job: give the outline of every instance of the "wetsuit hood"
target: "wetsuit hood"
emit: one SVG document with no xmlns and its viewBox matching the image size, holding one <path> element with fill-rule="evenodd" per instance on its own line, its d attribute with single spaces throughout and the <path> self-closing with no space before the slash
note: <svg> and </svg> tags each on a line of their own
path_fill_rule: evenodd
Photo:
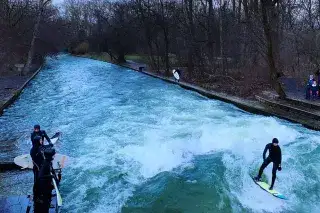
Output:
<svg viewBox="0 0 320 213">
<path fill-rule="evenodd" d="M 56 153 L 55 149 L 53 148 L 48 148 L 44 151 L 44 155 L 46 159 L 46 160 L 50 161 L 54 158 L 53 157 Z"/>
<path fill-rule="evenodd" d="M 273 138 L 272 143 L 274 143 L 278 144 L 279 142 L 277 138 Z"/>
</svg>

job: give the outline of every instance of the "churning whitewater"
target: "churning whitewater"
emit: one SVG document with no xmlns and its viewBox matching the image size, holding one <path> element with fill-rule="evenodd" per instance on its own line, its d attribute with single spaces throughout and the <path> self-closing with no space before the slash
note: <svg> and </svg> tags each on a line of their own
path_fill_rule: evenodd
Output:
<svg viewBox="0 0 320 213">
<path fill-rule="evenodd" d="M 64 202 L 62 212 L 92 212 L 96 213 L 113 212 L 191 212 L 318 212 L 320 208 L 320 147 L 320 134 L 301 126 L 272 117 L 268 117 L 247 113 L 229 104 L 205 98 L 195 93 L 136 72 L 107 63 L 65 55 L 61 55 L 56 59 L 48 59 L 46 67 L 32 82 L 13 106 L 8 109 L 0 119 L 0 148 L 7 151 L 1 153 L 0 159 L 9 159 L 21 154 L 28 153 L 30 148 L 29 135 L 34 124 L 39 122 L 50 135 L 59 130 L 63 133 L 62 140 L 55 145 L 58 152 L 73 157 L 72 164 L 63 170 L 61 192 Z M 260 189 L 252 180 L 250 176 L 256 173 L 262 161 L 262 152 L 265 146 L 274 136 L 279 139 L 283 155 L 282 171 L 277 173 L 275 189 L 286 195 L 290 200 L 280 200 Z M 32 174 L 17 172 L 1 173 L 0 195 L 32 193 Z M 270 183 L 272 165 L 264 171 Z"/>
</svg>

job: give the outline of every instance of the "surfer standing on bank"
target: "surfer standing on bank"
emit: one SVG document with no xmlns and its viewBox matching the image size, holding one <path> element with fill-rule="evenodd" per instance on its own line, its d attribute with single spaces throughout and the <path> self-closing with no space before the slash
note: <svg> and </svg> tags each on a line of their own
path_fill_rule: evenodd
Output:
<svg viewBox="0 0 320 213">
<path fill-rule="evenodd" d="M 36 124 L 38 125 L 34 125 L 34 130 L 31 134 L 31 139 L 33 146 L 34 144 L 34 139 L 36 136 L 40 136 L 42 140 L 42 142 L 44 142 L 44 138 L 46 138 L 48 142 L 51 146 L 53 146 L 50 139 L 44 130 L 40 130 L 40 125 Z"/>
<path fill-rule="evenodd" d="M 180 80 L 181 71 L 178 69 L 173 69 L 173 71 L 172 71 L 175 81 L 175 82 L 179 82 Z"/>
<path fill-rule="evenodd" d="M 279 142 L 277 138 L 273 138 L 272 143 L 267 144 L 265 148 L 263 153 L 263 157 L 264 161 L 260 168 L 258 176 L 254 178 L 256 182 L 257 181 L 260 181 L 263 171 L 269 164 L 269 163 L 273 162 L 272 177 L 272 182 L 270 187 L 269 190 L 273 190 L 274 182 L 275 184 L 276 174 L 277 170 L 280 171 L 282 170 L 281 166 L 281 162 L 282 158 L 281 149 L 278 144 Z M 268 149 L 269 155 L 266 159 L 266 153 Z"/>
</svg>

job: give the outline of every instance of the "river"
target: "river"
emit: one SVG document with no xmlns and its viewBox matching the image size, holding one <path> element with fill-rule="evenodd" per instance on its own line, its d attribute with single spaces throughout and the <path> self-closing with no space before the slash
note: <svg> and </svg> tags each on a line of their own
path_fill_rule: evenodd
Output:
<svg viewBox="0 0 320 213">
<path fill-rule="evenodd" d="M 57 152 L 73 157 L 72 164 L 63 170 L 63 178 L 61 184 L 61 191 L 64 201 L 62 212 L 124 212 L 128 213 L 157 212 L 175 213 L 228 212 L 319 212 L 320 206 L 320 140 L 319 133 L 280 119 L 247 113 L 230 104 L 215 100 L 208 99 L 196 93 L 134 71 L 107 63 L 83 58 L 62 55 L 55 59 L 48 59 L 46 66 L 25 90 L 17 102 L 0 117 L 0 159 L 11 159 L 19 154 L 28 153 L 31 145 L 29 139 L 34 124 L 38 123 L 51 135 L 57 131 L 63 132 L 62 138 L 56 145 Z M 262 161 L 262 153 L 265 146 L 274 136 L 279 139 L 283 155 L 282 171 L 277 173 L 275 189 L 286 195 L 290 200 L 280 200 L 261 190 L 252 180 L 250 176 L 256 173 Z M 31 193 L 32 172 L 14 171 L 0 174 L 0 196 Z M 272 165 L 264 171 L 270 182 Z"/>
</svg>

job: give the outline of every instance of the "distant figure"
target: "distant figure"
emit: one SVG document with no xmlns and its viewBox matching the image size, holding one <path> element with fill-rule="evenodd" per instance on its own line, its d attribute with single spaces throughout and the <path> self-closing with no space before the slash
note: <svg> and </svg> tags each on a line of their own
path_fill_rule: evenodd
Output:
<svg viewBox="0 0 320 213">
<path fill-rule="evenodd" d="M 176 82 L 179 82 L 181 77 L 181 71 L 178 69 L 174 69 L 173 71 L 173 75 L 175 79 Z"/>
<path fill-rule="evenodd" d="M 313 82 L 311 86 L 310 92 L 311 100 L 313 100 L 317 99 L 319 91 L 318 93 L 318 86 L 315 80 L 313 80 Z"/>
<path fill-rule="evenodd" d="M 273 190 L 274 182 L 275 184 L 276 174 L 277 170 L 280 171 L 282 170 L 281 166 L 281 162 L 282 158 L 281 149 L 278 145 L 279 142 L 277 138 L 273 138 L 272 143 L 267 144 L 264 150 L 263 155 L 263 159 L 264 161 L 260 168 L 258 176 L 254 177 L 255 181 L 260 181 L 263 171 L 269 164 L 269 163 L 273 162 L 272 177 L 272 182 L 270 187 L 269 190 Z M 266 159 L 266 154 L 267 150 L 269 153 L 269 155 Z"/>
<path fill-rule="evenodd" d="M 314 79 L 315 80 L 313 76 L 314 75 L 310 75 L 307 85 L 306 94 L 306 99 L 310 99 L 311 89 Z"/>
<path fill-rule="evenodd" d="M 40 130 L 40 125 L 36 124 L 38 125 L 34 125 L 34 130 L 31 134 L 31 140 L 33 145 L 34 145 L 34 141 L 33 140 L 35 136 L 40 136 L 42 138 L 42 142 L 44 142 L 44 138 L 46 138 L 50 145 L 53 146 L 50 139 L 44 130 Z"/>
</svg>

